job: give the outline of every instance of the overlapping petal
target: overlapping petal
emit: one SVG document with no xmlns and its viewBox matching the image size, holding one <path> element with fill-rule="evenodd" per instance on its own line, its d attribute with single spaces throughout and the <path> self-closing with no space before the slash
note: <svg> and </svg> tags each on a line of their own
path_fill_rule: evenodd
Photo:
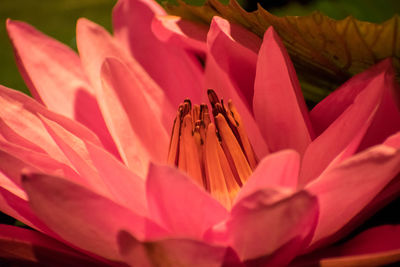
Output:
<svg viewBox="0 0 400 267">
<path fill-rule="evenodd" d="M 164 230 L 146 218 L 135 213 L 130 210 L 119 205 L 111 200 L 64 179 L 42 174 L 29 174 L 24 177 L 23 184 L 24 188 L 28 195 L 30 204 L 35 212 L 42 221 L 53 231 L 66 241 L 75 245 L 86 251 L 92 252 L 113 260 L 119 260 L 120 258 L 116 237 L 119 231 L 126 230 L 132 233 L 133 235 L 142 240 L 146 238 L 156 237 L 164 233 Z"/>
<path fill-rule="evenodd" d="M 239 261 L 233 251 L 228 248 L 218 246 L 214 246 L 201 242 L 189 239 L 166 239 L 158 241 L 148 242 L 140 242 L 127 232 L 122 231 L 119 235 L 118 238 L 120 250 L 126 262 L 133 266 L 142 266 L 146 267 L 159 266 L 165 267 L 170 266 L 188 266 L 195 265 L 200 267 L 219 266 L 225 264 L 228 266 L 241 266 Z"/>
<path fill-rule="evenodd" d="M 221 18 L 215 17 L 211 23 L 209 32 L 207 38 L 208 51 L 205 71 L 206 87 L 215 89 L 218 94 L 232 100 L 242 117 L 244 125 L 248 132 L 249 138 L 254 148 L 256 155 L 261 158 L 268 154 L 268 147 L 260 132 L 260 130 L 253 117 L 251 107 L 252 93 L 247 93 L 247 96 L 244 96 L 242 91 L 247 92 L 246 90 L 252 90 L 254 81 L 250 79 L 243 80 L 241 83 L 234 80 L 233 77 L 240 77 L 239 73 L 243 71 L 247 73 L 255 73 L 256 55 L 254 51 L 240 43 L 231 36 L 231 34 L 237 37 L 238 40 L 247 39 L 250 35 L 253 41 L 256 37 L 245 31 L 237 25 L 229 23 Z M 237 56 L 233 58 L 225 56 L 225 50 L 229 48 Z M 233 73 L 229 72 L 232 66 L 239 68 Z M 253 49 L 256 49 L 254 43 L 252 43 Z M 248 40 L 246 44 L 252 42 Z M 242 89 L 238 86 L 244 86 Z"/>
<path fill-rule="evenodd" d="M 93 95 L 93 90 L 84 74 L 79 56 L 71 49 L 65 45 L 39 32 L 30 25 L 17 21 L 7 20 L 7 30 L 13 45 L 17 60 L 17 64 L 22 75 L 32 94 L 36 100 L 42 103 L 51 110 L 82 123 L 96 133 L 106 148 L 116 155 L 115 145 L 105 125 L 104 120 L 100 112 L 97 101 Z"/>
<path fill-rule="evenodd" d="M 182 50 L 173 46 L 166 45 L 155 37 L 151 29 L 152 20 L 157 15 L 166 15 L 165 11 L 156 3 L 152 1 L 140 0 L 136 1 L 124 0 L 119 0 L 113 11 L 113 25 L 115 37 L 129 50 L 131 54 L 143 67 L 166 93 L 174 107 L 178 106 L 182 101 L 182 99 L 189 98 L 196 102 L 200 102 L 204 86 L 204 82 L 200 62 L 195 62 L 192 57 Z M 155 59 L 158 64 L 153 64 Z M 181 90 L 176 90 L 176 88 L 181 88 Z"/>
<path fill-rule="evenodd" d="M 351 103 L 330 126 L 313 141 L 308 147 L 305 153 L 303 161 L 300 179 L 302 184 L 305 184 L 316 178 L 332 161 L 340 155 L 338 161 L 350 156 L 356 152 L 362 140 L 376 115 L 383 98 L 387 85 L 387 73 L 391 71 L 391 65 L 389 60 L 381 63 L 383 67 L 374 72 L 374 78 L 367 83 L 364 88 L 354 99 Z"/>
<path fill-rule="evenodd" d="M 329 237 L 345 225 L 348 221 L 365 207 L 400 171 L 400 151 L 383 145 L 371 149 L 357 155 L 329 169 L 306 187 L 308 191 L 319 197 L 320 215 L 316 232 L 313 238 L 312 244 L 319 242 L 327 242 L 322 240 Z M 346 197 L 345 201 L 338 201 L 344 194 Z"/>
<path fill-rule="evenodd" d="M 230 217 L 226 223 L 227 241 L 235 250 L 241 260 L 256 260 L 274 265 L 284 265 L 290 262 L 297 254 L 303 250 L 305 245 L 309 242 L 315 228 L 318 216 L 318 206 L 316 198 L 312 196 L 304 191 L 300 191 L 295 193 L 280 191 L 276 189 L 266 189 L 258 191 L 239 201 L 232 209 Z"/>
<path fill-rule="evenodd" d="M 282 43 L 271 26 L 264 35 L 264 40 L 258 55 L 257 68 L 254 87 L 254 93 L 253 106 L 255 118 L 263 135 L 267 142 L 269 147 L 272 152 L 278 151 L 284 149 L 294 149 L 303 155 L 314 136 L 308 115 L 307 109 L 294 68 L 286 51 Z M 286 134 L 277 134 L 282 132 Z"/>
<path fill-rule="evenodd" d="M 149 209 L 149 213 L 152 218 L 169 229 L 178 237 L 188 237 L 202 240 L 206 230 L 228 217 L 228 211 L 218 202 L 192 182 L 189 177 L 174 168 L 163 166 L 151 165 L 147 179 L 147 194 Z"/>
</svg>

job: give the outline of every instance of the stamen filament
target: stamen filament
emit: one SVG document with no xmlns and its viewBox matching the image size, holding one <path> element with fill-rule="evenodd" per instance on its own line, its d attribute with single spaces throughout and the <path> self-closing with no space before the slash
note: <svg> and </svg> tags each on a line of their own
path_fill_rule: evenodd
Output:
<svg viewBox="0 0 400 267">
<path fill-rule="evenodd" d="M 228 106 L 230 113 L 232 117 L 236 122 L 236 126 L 239 137 L 244 151 L 247 159 L 252 170 L 256 168 L 257 164 L 257 160 L 253 149 L 247 136 L 248 136 L 243 125 L 241 118 L 231 100 L 228 101 Z"/>
<path fill-rule="evenodd" d="M 227 208 L 230 209 L 231 205 L 231 199 L 229 195 L 228 189 L 226 185 L 224 173 L 221 165 L 218 151 L 220 147 L 215 131 L 215 127 L 212 122 L 208 127 L 207 132 L 207 136 L 205 146 L 205 152 L 206 159 L 205 163 L 207 171 L 210 188 L 211 195 Z"/>
<path fill-rule="evenodd" d="M 167 163 L 173 165 L 177 165 L 178 163 L 179 143 L 180 132 L 181 120 L 181 112 L 178 111 L 176 117 L 174 121 L 173 130 L 171 136 L 169 151 Z"/>
<path fill-rule="evenodd" d="M 200 165 L 200 161 L 199 157 L 198 148 L 196 145 L 195 140 L 192 133 L 192 118 L 189 114 L 184 117 L 182 128 L 182 134 L 181 136 L 182 140 L 184 157 L 180 157 L 184 159 L 184 166 L 186 171 L 194 180 L 198 185 L 202 187 L 204 186 L 203 181 L 203 177 Z"/>
<path fill-rule="evenodd" d="M 228 124 L 225 119 L 220 113 L 215 117 L 215 121 L 220 135 L 222 140 L 222 146 L 226 155 L 230 158 L 234 165 L 232 169 L 236 170 L 235 175 L 238 175 L 239 181 L 241 185 L 245 183 L 250 175 L 251 175 L 252 171 L 248 163 L 246 158 L 243 153 L 241 148 L 237 141 L 237 140 L 230 129 Z"/>
</svg>

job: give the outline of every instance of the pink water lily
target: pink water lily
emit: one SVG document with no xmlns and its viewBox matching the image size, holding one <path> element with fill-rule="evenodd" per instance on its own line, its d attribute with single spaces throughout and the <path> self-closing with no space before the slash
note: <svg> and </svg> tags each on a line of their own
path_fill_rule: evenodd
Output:
<svg viewBox="0 0 400 267">
<path fill-rule="evenodd" d="M 34 98 L 0 85 L 0 210 L 34 229 L 30 230 L 4 225 L 0 225 L 0 256 L 3 262 L 95 266 L 115 265 L 152 266 L 255 266 L 309 265 L 316 262 L 328 266 L 347 264 L 385 264 L 400 260 L 400 227 L 386 225 L 367 230 L 342 245 L 331 245 L 400 194 L 400 131 L 399 88 L 395 81 L 391 60 L 387 59 L 351 79 L 308 112 L 291 60 L 273 28 L 267 29 L 263 40 L 239 26 L 218 17 L 213 18 L 210 28 L 168 15 L 154 2 L 146 0 L 119 0 L 113 12 L 114 36 L 87 19 L 78 20 L 77 41 L 79 54 L 22 22 L 7 20 L 7 29 L 14 48 L 19 69 Z M 206 103 L 209 97 L 212 106 L 196 105 Z"/>
</svg>

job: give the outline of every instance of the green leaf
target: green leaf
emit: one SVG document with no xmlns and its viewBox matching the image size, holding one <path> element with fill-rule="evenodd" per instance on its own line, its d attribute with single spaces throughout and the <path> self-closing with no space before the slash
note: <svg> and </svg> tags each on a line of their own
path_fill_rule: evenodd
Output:
<svg viewBox="0 0 400 267">
<path fill-rule="evenodd" d="M 396 70 L 400 71 L 400 17 L 396 15 L 382 23 L 378 24 L 360 21 L 350 16 L 342 20 L 334 20 L 317 11 L 307 16 L 292 16 L 278 17 L 265 10 L 260 6 L 255 12 L 247 12 L 240 6 L 236 0 L 231 0 L 226 6 L 217 0 L 207 0 L 203 6 L 192 6 L 178 0 L 179 6 L 163 5 L 169 13 L 181 16 L 188 19 L 209 23 L 214 15 L 218 15 L 232 22 L 238 23 L 262 37 L 266 29 L 272 25 L 278 33 L 285 44 L 297 70 L 306 97 L 310 100 L 317 101 L 329 92 L 337 87 L 351 76 L 362 71 L 383 59 L 389 57 L 393 57 Z"/>
</svg>

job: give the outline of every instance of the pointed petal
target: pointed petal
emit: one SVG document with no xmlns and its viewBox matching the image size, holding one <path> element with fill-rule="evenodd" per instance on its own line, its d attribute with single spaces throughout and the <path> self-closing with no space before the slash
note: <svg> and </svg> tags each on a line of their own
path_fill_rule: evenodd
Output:
<svg viewBox="0 0 400 267">
<path fill-rule="evenodd" d="M 119 0 L 113 11 L 113 24 L 115 37 L 129 50 L 131 54 L 143 67 L 146 71 L 166 93 L 173 106 L 177 107 L 184 99 L 188 98 L 195 102 L 200 103 L 200 95 L 205 92 L 204 87 L 202 68 L 199 62 L 195 62 L 192 57 L 179 47 L 169 46 L 158 40 L 151 30 L 151 24 L 155 15 L 165 15 L 165 12 L 157 3 L 143 0 L 134 1 L 124 0 Z M 170 75 L 172 71 L 175 75 Z"/>
<path fill-rule="evenodd" d="M 134 211 L 142 214 L 146 214 L 145 202 L 144 181 L 132 173 L 123 165 L 105 151 L 90 142 L 86 142 L 61 127 L 57 124 L 42 117 L 43 123 L 50 134 L 76 169 L 87 183 L 89 188 L 94 191 L 107 197 L 111 197 L 119 204 L 133 208 Z M 126 190 L 132 190 L 129 192 Z"/>
<path fill-rule="evenodd" d="M 28 202 L 24 196 L 19 196 L 20 194 L 14 190 L 10 192 L 7 187 L 0 186 L 0 211 L 35 229 L 45 233 L 50 233 L 49 228 L 41 222 L 31 209 Z M 2 180 L 6 179 L 0 172 L 0 176 Z"/>
<path fill-rule="evenodd" d="M 69 167 L 53 160 L 44 155 L 27 150 L 20 149 L 10 144 L 5 144 L 0 141 L 0 172 L 6 176 L 15 184 L 15 186 L 21 187 L 21 174 L 27 171 L 44 172 L 56 175 L 68 175 L 67 177 L 72 181 L 85 186 L 87 185 L 78 174 Z M 4 184 L 2 184 L 3 188 Z"/>
<path fill-rule="evenodd" d="M 198 241 L 187 239 L 167 239 L 151 242 L 141 242 L 125 231 L 121 231 L 118 236 L 118 240 L 120 251 L 126 262 L 133 266 L 141 266 L 145 267 L 158 266 L 162 267 L 173 266 L 196 266 L 198 267 L 221 266 L 228 254 L 230 256 L 227 248 L 223 247 L 209 245 Z M 225 265 L 229 267 L 234 265 Z M 233 263 L 232 260 L 228 263 Z"/>
<path fill-rule="evenodd" d="M 205 25 L 186 20 L 176 16 L 168 15 L 159 15 L 155 16 L 152 22 L 152 30 L 156 37 L 160 40 L 168 44 L 178 46 L 185 50 L 196 54 L 204 57 L 206 52 L 207 47 L 206 42 L 208 28 Z"/>
<path fill-rule="evenodd" d="M 318 217 L 318 204 L 316 198 L 304 191 L 299 191 L 294 193 L 287 191 L 279 191 L 276 189 L 265 189 L 258 191 L 243 199 L 234 206 L 231 212 L 231 216 L 226 223 L 227 233 L 225 242 L 231 246 L 237 253 L 241 260 L 246 260 L 255 264 L 264 264 L 261 266 L 282 266 L 290 262 L 297 254 L 301 252 L 311 239 Z"/>
<path fill-rule="evenodd" d="M 89 84 L 83 71 L 79 57 L 74 51 L 65 45 L 39 32 L 28 24 L 16 21 L 7 20 L 7 30 L 13 45 L 17 60 L 17 64 L 23 77 L 33 96 L 51 110 L 82 123 L 96 133 L 106 148 L 113 153 L 116 152 L 114 144 L 102 118 L 97 102 L 93 95 L 93 90 Z"/>
<path fill-rule="evenodd" d="M 300 178 L 300 183 L 305 184 L 315 178 L 337 157 L 340 157 L 335 161 L 339 161 L 353 154 L 357 149 L 360 143 L 372 121 L 381 102 L 386 85 L 386 74 L 387 68 L 384 68 L 381 72 L 377 74 L 357 96 L 352 103 L 323 133 L 310 144 L 304 156 Z"/>
<path fill-rule="evenodd" d="M 46 119 L 47 118 L 40 117 L 47 130 L 56 143 L 60 148 L 71 163 L 74 168 L 87 182 L 90 189 L 96 192 L 105 196 L 110 197 L 110 195 L 107 189 L 99 175 L 92 165 L 90 159 L 84 146 L 84 142 L 79 138 L 64 129 L 59 125 Z"/>
<path fill-rule="evenodd" d="M 300 163 L 300 156 L 295 150 L 285 150 L 283 151 L 271 154 L 266 157 L 260 162 L 250 178 L 243 186 L 236 197 L 235 202 L 237 202 L 255 192 L 266 188 L 285 187 L 294 190 L 296 189 Z"/>
<path fill-rule="evenodd" d="M 147 204 L 145 188 L 145 182 L 142 177 L 135 174 L 119 161 L 117 160 L 110 154 L 87 141 L 85 144 L 93 165 L 102 177 L 103 180 L 116 202 L 117 202 L 132 210 L 136 213 L 143 216 L 147 215 Z"/>
<path fill-rule="evenodd" d="M 310 113 L 313 125 L 318 134 L 322 133 L 333 122 L 352 104 L 359 93 L 363 91 L 372 80 L 381 72 L 386 71 L 385 83 L 383 96 L 376 114 L 363 139 L 358 150 L 362 150 L 376 144 L 382 143 L 385 138 L 394 133 L 400 130 L 400 115 L 399 108 L 395 100 L 399 89 L 394 78 L 394 74 L 391 59 L 386 59 L 360 74 L 356 75 L 318 104 Z"/>
<path fill-rule="evenodd" d="M 147 179 L 147 193 L 150 216 L 163 225 L 177 236 L 202 239 L 204 232 L 213 225 L 225 219 L 228 215 L 227 210 L 218 202 L 202 189 L 193 183 L 191 179 L 177 169 L 167 166 L 152 165 L 150 167 Z"/>
<path fill-rule="evenodd" d="M 130 232 L 135 236 L 141 240 L 148 238 L 154 237 L 163 232 L 160 228 L 147 219 L 138 215 L 108 199 L 101 196 L 82 187 L 60 178 L 41 174 L 32 174 L 24 176 L 23 183 L 24 187 L 29 197 L 29 201 L 35 213 L 46 225 L 65 240 L 70 243 L 85 250 L 89 251 L 106 258 L 116 260 L 120 259 L 116 237 L 119 231 L 123 229 Z"/>
<path fill-rule="evenodd" d="M 395 77 L 395 72 L 390 60 L 388 64 L 389 65 L 388 69 L 386 73 L 385 81 L 385 85 L 383 94 L 382 99 L 375 116 L 362 141 L 358 150 L 359 151 L 363 150 L 371 146 L 375 145 L 380 144 L 389 136 L 395 133 L 400 131 L 400 105 L 396 104 L 396 97 L 398 98 L 397 94 L 400 94 L 400 87 Z M 384 65 L 386 62 L 384 61 L 380 64 Z"/>
<path fill-rule="evenodd" d="M 253 107 L 256 120 L 264 137 L 267 141 L 270 150 L 274 152 L 283 149 L 294 149 L 302 155 L 307 147 L 310 143 L 313 135 L 307 109 L 294 68 L 283 44 L 271 26 L 265 33 L 263 42 L 258 56 L 257 67 L 257 71 L 255 77 Z"/>
<path fill-rule="evenodd" d="M 116 59 L 109 58 L 105 60 L 101 70 L 101 76 L 103 84 L 103 97 L 106 107 L 102 107 L 108 111 L 107 117 L 110 116 L 107 120 L 114 124 L 112 132 L 118 137 L 118 146 L 123 151 L 124 159 L 129 166 L 134 158 L 143 155 L 148 155 L 153 159 L 160 162 L 165 161 L 168 152 L 169 136 L 165 129 L 159 125 L 157 115 L 153 110 L 153 106 L 149 105 L 144 96 L 140 84 L 134 76 L 130 73 L 129 69 Z M 131 127 L 131 129 L 121 130 L 121 123 L 126 124 L 126 127 Z M 134 151 L 128 151 L 129 147 L 133 147 Z M 153 142 L 156 135 L 158 142 Z M 133 136 L 127 135 L 131 131 Z M 127 121 L 122 122 L 125 117 Z M 121 112 L 117 109 L 121 107 Z"/>
<path fill-rule="evenodd" d="M 77 92 L 81 90 L 91 95 L 91 88 L 88 84 L 86 78 L 83 74 L 79 57 L 71 48 L 41 33 L 28 24 L 17 21 L 7 20 L 7 30 L 16 54 L 17 63 L 22 75 L 33 95 L 38 101 L 45 104 L 48 108 L 74 119 L 75 109 L 75 100 Z"/>
<path fill-rule="evenodd" d="M 324 240 L 339 230 L 365 207 L 400 171 L 400 152 L 392 148 L 383 146 L 377 146 L 359 154 L 329 169 L 325 172 L 317 179 L 307 186 L 306 189 L 318 197 L 320 208 L 320 215 L 318 225 L 311 245 L 315 247 L 330 240 Z"/>
<path fill-rule="evenodd" d="M 8 141 L 17 145 L 42 153 L 46 153 L 53 158 L 61 162 L 68 162 L 68 161 L 54 142 L 47 132 L 40 119 L 38 114 L 58 123 L 76 135 L 82 138 L 101 146 L 100 142 L 95 134 L 82 125 L 74 121 L 50 111 L 26 95 L 16 91 L 0 86 L 0 105 L 2 108 L 0 111 L 0 135 Z M 18 114 L 17 118 L 14 114 Z"/>
<path fill-rule="evenodd" d="M 210 27 L 207 39 L 208 50 L 206 66 L 205 70 L 206 88 L 211 88 L 216 91 L 219 96 L 226 100 L 231 99 L 241 116 L 248 134 L 250 142 L 252 145 L 258 158 L 263 158 L 268 152 L 268 147 L 253 117 L 251 109 L 251 98 L 245 97 L 242 91 L 253 90 L 253 83 L 252 79 L 242 81 L 244 88 L 239 87 L 240 84 L 234 79 L 233 74 L 229 73 L 231 68 L 240 68 L 239 65 L 247 66 L 251 74 L 251 68 L 255 73 L 256 54 L 251 50 L 238 43 L 228 33 L 233 29 L 239 33 L 238 36 L 243 35 L 243 29 L 215 16 Z M 235 52 L 235 48 L 241 51 L 235 61 L 231 63 L 225 56 L 228 48 Z M 252 75 L 234 75 L 241 77 L 249 77 Z M 245 72 L 248 73 L 247 69 Z"/>
<path fill-rule="evenodd" d="M 45 154 L 21 147 L 12 143 L 5 141 L 0 138 L 0 158 L 1 156 L 0 170 L 14 182 L 18 185 L 21 185 L 20 176 L 24 170 L 29 170 L 42 172 L 55 175 L 60 175 L 76 183 L 86 186 L 89 186 L 80 175 L 68 165 L 57 161 Z"/>
<path fill-rule="evenodd" d="M 79 19 L 77 25 L 77 44 L 84 69 L 88 76 L 94 89 L 101 108 L 101 93 L 99 97 L 99 92 L 102 88 L 101 79 L 100 77 L 102 64 L 107 57 L 117 58 L 127 66 L 135 77 L 144 95 L 164 127 L 169 131 L 176 111 L 161 88 L 157 85 L 136 60 L 132 58 L 126 50 L 102 27 L 86 19 Z"/>
<path fill-rule="evenodd" d="M 236 24 L 231 23 L 224 19 L 217 16 L 213 18 L 208 35 L 207 40 L 209 46 L 209 50 L 218 65 L 225 71 L 229 78 L 235 86 L 238 94 L 247 107 L 251 110 L 253 98 L 255 74 L 256 70 L 257 54 L 261 41 L 259 37 Z M 246 72 L 246 76 L 242 74 Z"/>
<path fill-rule="evenodd" d="M 372 80 L 384 70 L 390 68 L 391 63 L 389 58 L 375 65 L 363 72 L 354 76 L 324 99 L 320 102 L 311 110 L 310 115 L 314 129 L 317 135 L 320 135 L 325 130 L 352 104 L 359 93 L 363 91 Z"/>
<path fill-rule="evenodd" d="M 4 150 L 0 149 L 0 211 L 14 218 L 35 229 L 45 232 L 49 232 L 46 226 L 43 225 L 34 214 L 31 210 L 27 201 L 28 199 L 27 194 L 22 190 L 21 174 L 27 171 L 37 171 L 38 169 L 29 163 L 29 164 L 15 157 Z M 51 173 L 60 173 L 59 169 L 55 166 L 56 170 L 54 170 L 50 162 L 48 171 Z M 28 152 L 27 155 L 32 154 Z M 45 165 L 48 166 L 46 161 Z"/>
<path fill-rule="evenodd" d="M 315 227 L 318 215 L 318 206 L 316 198 L 302 191 L 289 195 L 280 194 L 273 190 L 260 190 L 236 204 L 231 213 L 231 219 L 228 223 L 228 227 L 232 244 L 241 259 L 254 259 L 262 256 L 266 256 L 276 265 L 283 265 L 288 262 L 299 253 L 310 240 Z M 287 214 L 291 214 L 290 218 Z"/>
<path fill-rule="evenodd" d="M 109 266 L 104 262 L 100 262 L 86 256 L 66 246 L 65 245 L 38 232 L 33 231 L 13 226 L 5 225 L 0 225 L 0 262 L 4 264 L 10 264 L 13 266 L 21 266 L 26 264 L 29 266 L 48 266 Z"/>
</svg>

